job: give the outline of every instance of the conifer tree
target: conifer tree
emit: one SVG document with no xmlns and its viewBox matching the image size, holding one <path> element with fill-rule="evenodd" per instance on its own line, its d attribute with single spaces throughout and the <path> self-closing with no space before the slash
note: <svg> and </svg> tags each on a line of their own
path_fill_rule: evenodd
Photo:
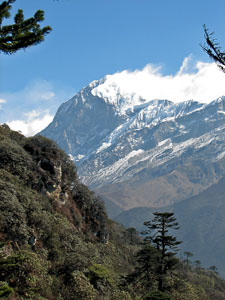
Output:
<svg viewBox="0 0 225 300">
<path fill-rule="evenodd" d="M 209 33 L 209 31 L 206 27 L 205 25 L 203 26 L 204 30 L 204 35 L 206 43 L 206 45 L 201 45 L 202 49 L 215 61 L 220 69 L 224 72 L 225 72 L 225 52 L 221 51 L 221 46 L 220 48 L 219 44 L 215 38 L 213 38 L 214 33 Z"/>
<path fill-rule="evenodd" d="M 189 252 L 190 251 L 185 251 L 184 254 L 186 257 L 186 262 L 187 266 L 189 266 L 190 262 L 189 258 L 193 257 L 193 253 Z"/>
<path fill-rule="evenodd" d="M 148 228 L 142 233 L 147 236 L 143 241 L 148 242 L 155 247 L 158 251 L 158 255 L 155 256 L 156 272 L 155 276 L 158 283 L 158 291 L 164 291 L 165 289 L 164 283 L 164 279 L 168 272 L 172 270 L 177 261 L 174 257 L 178 250 L 178 245 L 182 242 L 177 241 L 176 237 L 170 234 L 170 230 L 172 229 L 176 230 L 179 229 L 178 223 L 175 218 L 173 213 L 166 212 L 164 213 L 154 212 L 154 219 L 150 221 L 144 222 L 144 225 Z"/>
<path fill-rule="evenodd" d="M 51 31 L 51 26 L 46 26 L 41 28 L 39 23 L 44 20 L 44 12 L 41 10 L 36 11 L 33 17 L 26 19 L 24 17 L 23 10 L 19 9 L 14 18 L 14 23 L 12 24 L 3 26 L 2 24 L 4 19 L 10 18 L 10 11 L 12 7 L 11 4 L 17 0 L 8 0 L 4 1 L 0 4 L 0 52 L 7 54 L 12 54 L 21 49 L 24 49 L 33 45 L 36 45 L 43 41 L 45 36 Z"/>
</svg>

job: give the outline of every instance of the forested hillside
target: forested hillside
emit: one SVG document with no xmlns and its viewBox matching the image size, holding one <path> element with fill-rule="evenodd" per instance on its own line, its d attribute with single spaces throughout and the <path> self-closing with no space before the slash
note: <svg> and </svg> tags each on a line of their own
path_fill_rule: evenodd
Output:
<svg viewBox="0 0 225 300">
<path fill-rule="evenodd" d="M 175 255 L 176 251 L 170 257 L 169 250 L 163 254 L 163 260 L 161 248 L 157 250 L 154 246 L 155 241 L 150 239 L 143 242 L 134 229 L 126 229 L 107 218 L 103 202 L 84 185 L 79 182 L 74 164 L 64 152 L 58 148 L 54 142 L 41 136 L 26 138 L 18 132 L 11 131 L 7 125 L 1 125 L 0 130 L 0 282 L 0 299 L 21 300 L 27 299 L 38 300 L 86 300 L 97 299 L 128 300 L 167 299 L 182 300 L 225 299 L 225 282 L 218 275 L 215 269 L 205 270 L 198 265 L 192 267 L 187 260 L 178 260 Z M 163 285 L 158 284 L 163 280 Z"/>
<path fill-rule="evenodd" d="M 193 260 L 201 260 L 203 266 L 208 268 L 213 265 L 217 266 L 219 272 L 224 278 L 225 274 L 225 259 L 224 255 L 225 247 L 225 236 L 224 231 L 225 223 L 224 216 L 225 204 L 224 200 L 225 188 L 225 176 L 219 182 L 213 185 L 204 191 L 195 196 L 169 206 L 158 209 L 158 211 L 170 211 L 174 212 L 180 225 L 180 229 L 177 234 L 177 235 L 183 242 L 180 247 L 182 251 L 188 250 L 194 254 Z M 143 229 L 143 222 L 152 215 L 156 208 L 144 207 L 140 207 L 122 212 L 115 220 L 127 227 L 134 227 L 138 230 Z"/>
</svg>

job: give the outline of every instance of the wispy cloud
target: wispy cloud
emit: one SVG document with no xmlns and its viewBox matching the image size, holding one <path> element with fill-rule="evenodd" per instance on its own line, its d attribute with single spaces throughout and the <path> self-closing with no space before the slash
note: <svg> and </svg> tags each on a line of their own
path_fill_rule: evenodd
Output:
<svg viewBox="0 0 225 300">
<path fill-rule="evenodd" d="M 3 104 L 7 102 L 5 99 L 1 99 L 0 97 L 0 110 L 2 106 L 2 104 Z"/>
<path fill-rule="evenodd" d="M 184 60 L 182 65 L 176 74 L 172 75 L 163 75 L 161 68 L 150 64 L 141 70 L 136 70 L 132 72 L 127 70 L 111 75 L 106 76 L 106 80 L 102 86 L 98 87 L 98 91 L 109 94 L 112 93 L 117 93 L 119 88 L 120 94 L 125 95 L 128 93 L 133 93 L 139 95 L 148 100 L 157 99 L 167 99 L 175 102 L 179 102 L 193 99 L 200 102 L 206 103 L 210 102 L 223 95 L 225 95 L 225 74 L 219 70 L 215 63 L 194 62 L 191 57 L 184 58 Z"/>
<path fill-rule="evenodd" d="M 7 122 L 7 123 L 11 129 L 18 131 L 20 131 L 26 136 L 32 136 L 39 132 L 43 129 L 52 121 L 54 116 L 49 114 L 48 112 L 39 112 L 32 111 L 30 115 L 28 116 L 27 120 L 14 120 Z"/>
<path fill-rule="evenodd" d="M 29 136 L 33 135 L 37 133 L 46 127 L 52 120 L 60 104 L 66 101 L 76 93 L 72 88 L 68 87 L 61 87 L 45 80 L 36 80 L 29 83 L 24 89 L 14 92 L 10 92 L 0 93 L 0 109 L 2 103 L 4 106 L 0 112 L 0 123 L 6 123 L 14 130 L 21 131 L 24 135 Z"/>
<path fill-rule="evenodd" d="M 161 68 L 150 64 L 141 70 L 129 71 L 127 70 L 106 76 L 106 80 L 103 85 L 98 87 L 99 91 L 108 95 L 115 93 L 115 98 L 118 91 L 122 94 L 133 93 L 139 95 L 148 100 L 155 99 L 166 99 L 177 102 L 193 99 L 200 102 L 208 103 L 225 94 L 225 74 L 219 70 L 215 63 L 210 63 L 196 62 L 190 57 L 185 58 L 182 65 L 176 74 L 164 75 Z M 23 90 L 12 93 L 0 93 L 0 123 L 7 123 L 12 129 L 21 131 L 24 135 L 29 136 L 36 134 L 48 125 L 52 121 L 57 109 L 61 103 L 66 101 L 76 93 L 70 88 L 61 87 L 44 80 L 36 80 L 28 84 Z"/>
</svg>

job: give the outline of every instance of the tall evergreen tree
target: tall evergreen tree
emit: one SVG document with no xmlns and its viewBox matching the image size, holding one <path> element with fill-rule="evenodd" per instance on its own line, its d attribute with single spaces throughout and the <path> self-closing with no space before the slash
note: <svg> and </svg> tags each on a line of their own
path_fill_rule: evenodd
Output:
<svg viewBox="0 0 225 300">
<path fill-rule="evenodd" d="M 158 284 L 158 290 L 163 291 L 165 290 L 165 286 L 164 281 L 165 277 L 168 273 L 168 272 L 172 270 L 177 261 L 174 257 L 178 250 L 178 245 L 182 242 L 177 241 L 176 237 L 170 234 L 170 230 L 172 229 L 176 230 L 179 229 L 178 223 L 175 218 L 173 213 L 166 212 L 164 213 L 154 212 L 154 219 L 150 221 L 145 222 L 144 225 L 148 228 L 142 233 L 146 236 L 144 240 L 146 242 L 148 242 L 155 247 L 158 251 L 158 255 L 155 256 L 156 260 L 156 276 Z"/>
<path fill-rule="evenodd" d="M 189 258 L 193 257 L 193 253 L 189 252 L 190 251 L 185 251 L 184 254 L 186 257 L 186 263 L 189 267 L 190 262 Z"/>
<path fill-rule="evenodd" d="M 204 30 L 204 35 L 206 43 L 207 44 L 201 45 L 201 46 L 204 51 L 215 61 L 220 69 L 224 72 L 225 72 L 225 52 L 223 51 L 221 51 L 221 46 L 220 48 L 219 44 L 215 38 L 213 38 L 214 33 L 209 33 L 209 31 L 206 27 L 205 25 L 203 26 Z"/>
<path fill-rule="evenodd" d="M 139 289 L 139 291 L 143 290 L 145 294 L 149 290 L 155 289 L 156 284 L 157 280 L 157 270 L 158 266 L 157 262 L 159 259 L 160 254 L 158 250 L 154 247 L 148 243 L 144 243 L 142 247 L 138 252 L 136 256 L 137 258 L 137 264 L 136 268 L 134 272 L 127 276 L 127 283 L 129 284 L 131 283 L 134 288 L 134 290 Z"/>
<path fill-rule="evenodd" d="M 45 36 L 51 31 L 51 26 L 46 26 L 41 28 L 39 23 L 44 20 L 44 12 L 41 10 L 36 11 L 33 17 L 28 19 L 24 19 L 23 9 L 22 11 L 20 8 L 14 17 L 14 23 L 12 24 L 3 26 L 2 24 L 3 20 L 10 17 L 10 9 L 12 8 L 11 4 L 17 0 L 9 0 L 3 1 L 0 5 L 0 52 L 7 54 L 12 54 L 21 49 L 24 49 L 30 46 L 38 44 L 43 41 Z"/>
</svg>

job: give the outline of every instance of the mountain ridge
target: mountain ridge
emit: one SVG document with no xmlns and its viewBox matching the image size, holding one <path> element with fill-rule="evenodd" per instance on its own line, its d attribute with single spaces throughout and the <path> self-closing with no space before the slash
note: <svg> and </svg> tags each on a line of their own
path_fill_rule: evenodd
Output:
<svg viewBox="0 0 225 300">
<path fill-rule="evenodd" d="M 224 157 L 225 111 L 225 97 L 221 97 L 208 104 L 201 103 L 191 100 L 177 103 L 167 100 L 152 100 L 144 99 L 137 95 L 124 93 L 117 85 L 104 85 L 107 81 L 107 77 L 102 80 L 93 82 L 60 107 L 53 121 L 41 134 L 53 139 L 67 152 L 77 165 L 78 173 L 82 181 L 107 200 L 112 201 L 123 209 L 128 209 L 140 205 L 138 197 L 142 198 L 143 206 L 155 206 L 168 205 L 170 201 L 178 201 L 196 194 L 207 188 L 225 175 Z M 143 200 L 149 192 L 148 185 L 157 190 L 157 178 L 164 182 L 164 188 L 169 191 L 163 194 L 153 192 L 155 199 L 150 202 Z M 175 170 L 178 183 L 182 183 L 179 187 L 174 180 L 168 177 Z M 128 190 L 133 191 L 130 199 L 124 195 Z M 168 202 L 162 199 L 168 197 Z"/>
</svg>

